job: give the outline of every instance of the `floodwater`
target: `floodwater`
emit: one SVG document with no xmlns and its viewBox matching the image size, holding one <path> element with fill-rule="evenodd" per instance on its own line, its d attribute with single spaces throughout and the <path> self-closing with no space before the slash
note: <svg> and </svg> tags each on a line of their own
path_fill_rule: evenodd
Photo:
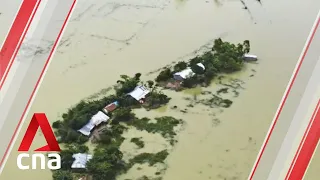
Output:
<svg viewBox="0 0 320 180">
<path fill-rule="evenodd" d="M 50 120 L 54 121 L 71 106 L 75 104 L 80 100 L 114 84 L 121 74 L 133 75 L 138 72 L 145 73 L 155 70 L 191 53 L 215 38 L 222 37 L 225 41 L 240 42 L 247 39 L 251 41 L 251 52 L 259 56 L 259 64 L 249 66 L 248 71 L 253 67 L 256 72 L 254 77 L 249 78 L 245 72 L 239 75 L 245 82 L 245 88 L 235 100 L 232 106 L 219 115 L 220 124 L 216 126 L 209 126 L 213 118 L 203 114 L 183 116 L 188 123 L 184 130 L 179 133 L 179 141 L 167 160 L 168 169 L 164 175 L 164 180 L 203 180 L 207 179 L 220 180 L 242 180 L 247 178 L 260 148 L 305 42 L 320 6 L 320 1 L 316 0 L 264 0 L 261 4 L 254 0 L 248 0 L 244 1 L 248 9 L 243 9 L 243 4 L 237 0 L 222 1 L 211 0 L 79 0 L 67 29 L 31 108 L 30 113 L 37 112 L 45 112 Z M 17 170 L 15 161 L 17 152 L 13 150 L 0 179 L 16 179 L 17 178 L 51 180 L 51 172 L 46 170 L 26 171 Z M 33 145 L 35 147 L 45 143 L 40 134 Z M 17 142 L 20 142 L 23 134 L 20 134 Z M 183 102 L 174 100 L 179 105 Z M 162 115 L 168 111 L 163 110 Z"/>
</svg>

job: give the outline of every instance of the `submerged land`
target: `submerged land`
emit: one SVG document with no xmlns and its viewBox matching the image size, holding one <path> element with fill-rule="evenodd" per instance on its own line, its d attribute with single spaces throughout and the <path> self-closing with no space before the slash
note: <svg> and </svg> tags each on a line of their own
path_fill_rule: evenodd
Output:
<svg viewBox="0 0 320 180">
<path fill-rule="evenodd" d="M 171 111 L 178 111 L 185 114 L 196 106 L 201 106 L 209 108 L 213 113 L 216 108 L 220 111 L 231 106 L 233 101 L 222 95 L 232 92 L 236 98 L 239 94 L 238 90 L 241 86 L 241 82 L 233 81 L 237 86 L 222 83 L 223 74 L 227 75 L 241 70 L 245 64 L 244 55 L 250 52 L 250 43 L 247 39 L 241 44 L 233 44 L 229 42 L 225 42 L 219 38 L 213 41 L 213 46 L 208 50 L 197 56 L 185 61 L 181 61 L 162 68 L 154 80 L 148 79 L 144 82 L 141 78 L 142 74 L 137 72 L 133 77 L 126 75 L 120 75 L 121 79 L 116 81 L 118 83 L 112 88 L 113 92 L 109 95 L 97 97 L 93 100 L 83 100 L 62 115 L 62 119 L 53 123 L 53 127 L 60 143 L 64 144 L 64 148 L 61 153 L 62 161 L 62 169 L 53 171 L 53 180 L 59 180 L 63 179 L 70 180 L 77 178 L 93 179 L 96 180 L 131 179 L 130 176 L 126 178 L 128 172 L 136 170 L 140 171 L 140 177 L 134 177 L 134 179 L 148 180 L 148 179 L 159 180 L 163 177 L 167 165 L 165 161 L 178 141 L 179 132 L 183 130 L 183 126 L 187 122 L 181 119 L 165 115 L 157 117 L 152 117 L 148 116 L 148 111 L 155 111 L 164 108 L 168 108 L 171 99 L 180 98 L 173 94 L 169 97 L 166 92 L 172 91 L 176 94 L 195 90 L 202 88 L 207 90 L 192 93 L 192 98 L 184 100 L 189 103 L 183 107 L 174 106 L 170 107 Z M 100 124 L 95 128 L 90 136 L 85 136 L 77 131 L 88 122 L 92 116 L 109 104 L 116 101 L 119 105 L 113 112 L 107 113 L 112 119 L 106 123 Z M 156 152 L 150 152 L 144 151 L 145 145 L 144 136 L 124 136 L 130 131 L 140 131 L 146 133 L 160 136 L 167 145 L 163 148 L 156 149 Z M 94 157 L 86 163 L 86 168 L 78 169 L 70 168 L 74 160 L 72 156 L 77 153 L 91 153 Z M 137 86 L 143 86 L 150 89 L 150 93 L 146 95 L 142 103 L 127 94 L 134 91 Z M 176 73 L 182 72 L 187 69 L 192 73 L 178 81 L 175 76 Z M 224 87 L 213 93 L 212 87 L 216 88 L 216 85 L 211 86 L 215 80 Z M 134 112 L 138 109 L 145 109 L 144 117 L 138 117 Z M 125 143 L 134 144 L 131 150 L 126 150 L 121 147 Z M 153 174 L 144 173 L 144 167 L 138 166 L 144 166 L 155 171 Z M 219 119 L 213 119 L 212 124 L 219 124 Z M 129 155 L 132 150 L 137 150 L 141 152 Z M 203 68 L 198 65 L 203 65 Z"/>
<path fill-rule="evenodd" d="M 142 153 L 155 154 L 166 149 L 169 154 L 163 162 L 150 167 L 148 163 L 141 164 L 137 163 L 125 173 L 118 176 L 119 180 L 131 179 L 135 180 L 145 176 L 152 179 L 161 176 L 163 180 L 240 180 L 247 179 L 279 103 L 318 11 L 320 0 L 311 0 L 308 4 L 301 0 L 265 1 L 260 2 L 244 0 L 246 8 L 241 1 L 213 0 L 145 0 L 79 0 L 57 50 L 30 110 L 28 120 L 34 112 L 45 112 L 50 121 L 63 120 L 61 115 L 67 113 L 67 109 L 78 104 L 80 99 L 85 99 L 85 102 L 97 100 L 104 96 L 115 94 L 113 86 L 123 73 L 133 78 L 137 71 L 141 73 L 141 81 L 155 80 L 166 65 L 171 66 L 181 61 L 187 62 L 196 56 L 200 56 L 212 48 L 214 39 L 221 38 L 226 41 L 236 43 L 249 39 L 252 45 L 251 52 L 260 56 L 258 64 L 245 64 L 240 71 L 218 74 L 208 87 L 197 86 L 177 92 L 173 90 L 159 88 L 163 94 L 171 98 L 169 102 L 156 109 L 136 108 L 131 111 L 139 120 L 148 117 L 152 123 L 155 118 L 169 116 L 184 122 L 177 127 L 174 146 L 159 133 L 150 133 L 131 127 L 122 132 L 123 141 L 119 149 L 123 155 L 122 159 L 128 164 L 130 160 Z M 16 163 L 18 152 L 13 150 L 1 175 L 0 179 L 35 179 L 52 180 L 52 172 L 45 170 L 22 171 L 17 168 Z M 229 108 L 217 107 L 208 100 L 218 95 L 233 102 Z M 39 131 L 30 149 L 35 149 L 47 144 Z M 95 144 L 88 140 L 84 145 L 89 148 L 88 153 L 94 154 Z M 0 16 L 2 24 L 11 24 L 6 18 L 9 10 Z M 19 133 L 14 149 L 17 149 L 24 133 Z M 27 131 L 27 120 L 20 132 Z M 47 52 L 49 48 L 43 47 L 40 52 Z M 0 38 L 5 36 L 8 31 L 2 32 Z M 15 11 L 18 6 L 10 11 Z"/>
</svg>

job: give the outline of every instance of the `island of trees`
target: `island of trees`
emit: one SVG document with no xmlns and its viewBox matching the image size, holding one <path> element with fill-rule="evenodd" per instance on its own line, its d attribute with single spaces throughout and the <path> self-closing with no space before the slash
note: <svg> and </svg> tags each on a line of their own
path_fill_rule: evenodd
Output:
<svg viewBox="0 0 320 180">
<path fill-rule="evenodd" d="M 229 73 L 241 70 L 244 64 L 243 55 L 250 51 L 250 44 L 248 40 L 236 45 L 231 43 L 216 39 L 211 50 L 200 56 L 195 57 L 187 61 L 181 61 L 175 64 L 171 67 L 164 68 L 159 74 L 154 81 L 151 80 L 144 82 L 140 79 L 141 75 L 139 72 L 132 77 L 123 74 L 114 89 L 115 93 L 96 100 L 87 101 L 83 100 L 63 114 L 60 120 L 53 123 L 53 127 L 60 143 L 63 145 L 63 149 L 60 153 L 62 160 L 62 169 L 53 171 L 53 180 L 72 180 L 77 177 L 87 175 L 96 180 L 114 180 L 119 175 L 130 169 L 134 164 L 141 163 L 147 163 L 151 166 L 157 163 L 161 163 L 165 160 L 169 153 L 166 149 L 155 154 L 147 153 L 142 153 L 131 159 L 127 162 L 123 161 L 123 153 L 118 149 L 124 140 L 122 135 L 128 128 L 133 127 L 139 130 L 145 130 L 150 133 L 159 133 L 173 145 L 177 142 L 175 139 L 176 133 L 174 129 L 177 125 L 182 124 L 183 120 L 168 116 L 159 117 L 154 119 L 155 123 L 149 123 L 149 117 L 141 118 L 136 117 L 133 109 L 142 108 L 149 110 L 155 109 L 167 104 L 171 99 L 162 92 L 161 88 L 165 86 L 169 82 L 174 81 L 173 74 L 190 67 L 195 75 L 189 78 L 185 79 L 181 82 L 181 89 L 188 88 L 192 88 L 196 86 L 208 86 L 219 73 Z M 95 129 L 99 129 L 99 137 L 87 137 L 78 132 L 90 119 L 95 114 L 106 106 L 115 101 L 119 101 L 119 107 L 108 115 L 112 119 L 106 124 L 102 124 Z M 87 169 L 78 170 L 71 169 L 71 165 L 74 160 L 72 155 L 76 153 L 88 153 L 89 149 L 86 143 L 90 140 L 94 143 L 93 158 L 87 164 Z M 142 104 L 126 95 L 139 85 L 143 85 L 149 88 L 151 92 L 146 96 L 146 101 Z M 133 138 L 129 141 L 136 144 L 140 148 L 144 148 L 144 142 L 137 138 Z M 231 103 L 226 100 L 214 99 L 219 104 L 224 103 L 227 108 Z M 202 63 L 206 69 L 199 68 L 198 63 Z"/>
</svg>

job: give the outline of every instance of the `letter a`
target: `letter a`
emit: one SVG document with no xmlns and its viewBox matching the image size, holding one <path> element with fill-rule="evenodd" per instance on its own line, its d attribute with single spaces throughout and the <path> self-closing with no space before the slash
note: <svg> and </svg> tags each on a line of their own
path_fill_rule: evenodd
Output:
<svg viewBox="0 0 320 180">
<path fill-rule="evenodd" d="M 60 148 L 58 143 L 55 137 L 51 127 L 45 114 L 43 113 L 35 113 L 33 116 L 25 134 L 18 150 L 19 151 L 29 151 L 31 145 L 38 129 L 40 127 L 46 140 L 47 144 L 47 145 L 37 149 L 34 151 L 47 151 L 45 152 L 52 151 L 60 151 Z"/>
</svg>

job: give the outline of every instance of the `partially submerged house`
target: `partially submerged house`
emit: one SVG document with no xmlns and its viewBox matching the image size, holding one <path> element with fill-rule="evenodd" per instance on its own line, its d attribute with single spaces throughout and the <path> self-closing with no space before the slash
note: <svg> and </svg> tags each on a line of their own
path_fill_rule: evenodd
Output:
<svg viewBox="0 0 320 180">
<path fill-rule="evenodd" d="M 75 154 L 74 153 L 72 157 L 75 159 L 71 166 L 72 169 L 81 169 L 86 168 L 86 165 L 88 161 L 92 159 L 93 156 L 89 154 L 79 153 Z"/>
<path fill-rule="evenodd" d="M 185 79 L 189 78 L 195 75 L 195 74 L 190 67 L 187 68 L 181 71 L 174 74 L 173 77 L 175 80 L 182 81 Z M 205 70 L 205 66 L 201 63 L 197 63 L 197 66 L 201 67 L 204 71 Z"/>
<path fill-rule="evenodd" d="M 247 61 L 257 61 L 258 59 L 259 58 L 255 55 L 249 54 L 244 54 L 243 57 L 244 60 Z"/>
<path fill-rule="evenodd" d="M 86 125 L 84 126 L 79 130 L 78 131 L 83 134 L 83 135 L 88 136 L 91 134 L 91 130 L 95 127 L 102 123 L 102 122 L 106 122 L 111 118 L 106 115 L 106 114 L 101 111 L 98 112 L 98 113 L 93 116 L 92 117 Z"/>
<path fill-rule="evenodd" d="M 118 101 L 116 101 L 114 102 L 109 104 L 105 107 L 103 108 L 103 112 L 105 112 L 107 114 L 110 112 L 114 111 L 119 105 Z"/>
<path fill-rule="evenodd" d="M 145 86 L 139 85 L 141 86 L 138 86 L 131 92 L 127 94 L 129 95 L 141 103 L 143 103 L 146 96 L 146 95 L 150 93 L 150 92 Z"/>
</svg>

